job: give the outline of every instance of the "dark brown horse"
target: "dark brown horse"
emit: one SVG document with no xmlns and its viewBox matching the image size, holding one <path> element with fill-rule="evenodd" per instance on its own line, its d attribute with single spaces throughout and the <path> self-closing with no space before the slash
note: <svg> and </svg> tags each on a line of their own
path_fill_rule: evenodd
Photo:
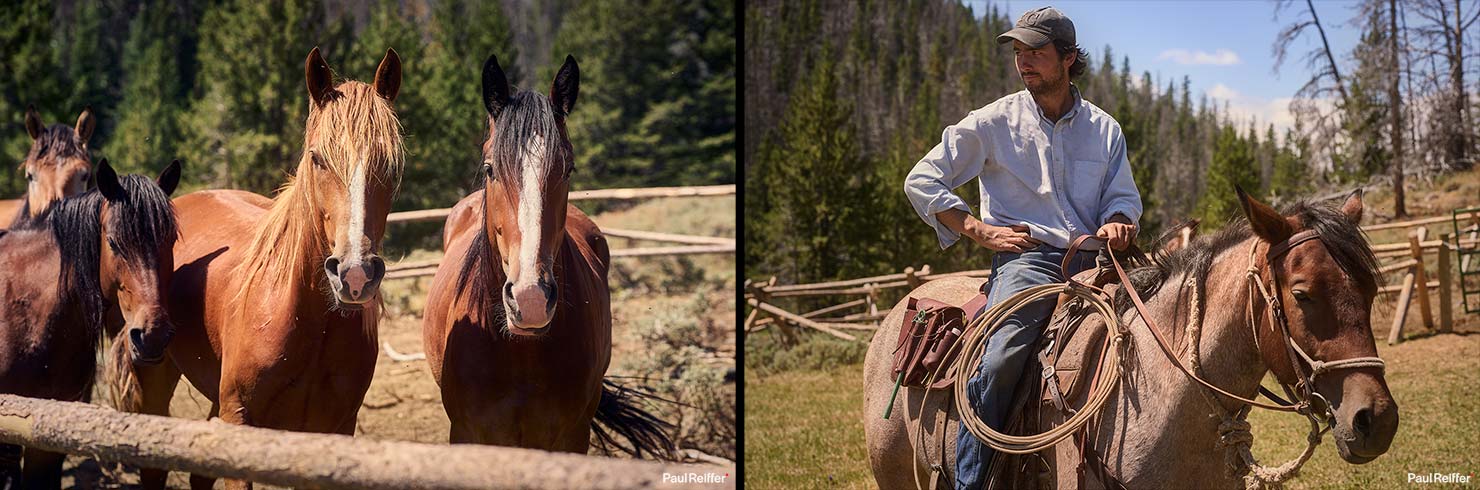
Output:
<svg viewBox="0 0 1480 490">
<path fill-rule="evenodd" d="M 315 47 L 306 60 L 306 77 L 310 108 L 306 124 L 305 147 L 293 177 L 272 200 L 246 191 L 214 190 L 191 193 L 175 200 L 184 237 L 175 248 L 178 267 L 170 294 L 170 312 L 179 329 L 168 353 L 173 362 L 137 372 L 143 399 L 129 410 L 165 415 L 181 372 L 212 401 L 211 413 L 229 423 L 288 430 L 353 434 L 359 408 L 370 383 L 378 351 L 379 283 L 385 269 L 378 252 L 392 198 L 399 184 L 403 160 L 401 128 L 392 105 L 400 86 L 401 63 L 397 54 L 389 49 L 378 67 L 373 84 L 350 81 L 333 84 L 330 70 Z M 155 489 L 164 485 L 165 471 L 144 471 L 144 485 Z M 211 486 L 213 479 L 192 478 L 195 486 Z M 249 487 L 244 482 L 228 482 L 228 487 Z"/>
<path fill-rule="evenodd" d="M 632 404 L 626 390 L 602 380 L 610 362 L 612 321 L 607 276 L 610 257 L 607 243 L 594 222 L 567 201 L 574 157 L 564 122 L 578 94 L 579 72 L 575 60 L 569 56 L 557 74 L 550 95 L 513 91 L 495 56 L 490 56 L 483 68 L 483 96 L 488 114 L 489 134 L 484 144 L 483 189 L 461 200 L 450 215 L 444 232 L 446 253 L 430 289 L 424 319 L 424 340 L 429 364 L 443 393 L 443 403 L 452 424 L 450 442 L 491 444 L 580 453 L 587 453 L 593 429 L 602 445 L 614 442 L 602 426 L 617 431 L 631 442 L 628 453 L 670 455 L 672 445 L 662 431 L 663 423 Z"/>
<path fill-rule="evenodd" d="M 106 321 L 116 329 L 125 329 L 132 358 L 141 363 L 159 363 L 174 331 L 163 303 L 173 270 L 173 249 L 177 236 L 176 219 L 168 197 L 177 185 L 181 170 L 177 161 L 167 167 L 156 182 L 135 174 L 119 178 L 105 160 L 99 164 L 97 190 L 59 201 L 22 227 L 0 232 L 0 300 L 0 358 L 0 392 L 31 397 L 71 401 L 88 401 L 96 369 L 96 353 Z M 58 488 L 64 455 L 26 448 L 21 486 L 28 488 Z M 19 461 L 9 458 L 5 468 L 0 468 L 0 487 L 7 487 L 3 480 L 16 477 Z M 19 448 L 10 445 L 4 448 L 13 459 Z"/>
<path fill-rule="evenodd" d="M 27 178 L 27 192 L 19 199 L 0 200 L 0 226 L 13 225 L 22 220 L 31 220 L 39 216 L 51 202 L 84 192 L 88 188 L 92 166 L 87 144 L 94 130 L 96 121 L 90 108 L 83 110 L 74 128 L 59 124 L 44 126 L 34 107 L 28 107 L 25 117 L 25 126 L 33 144 L 21 166 Z"/>
</svg>

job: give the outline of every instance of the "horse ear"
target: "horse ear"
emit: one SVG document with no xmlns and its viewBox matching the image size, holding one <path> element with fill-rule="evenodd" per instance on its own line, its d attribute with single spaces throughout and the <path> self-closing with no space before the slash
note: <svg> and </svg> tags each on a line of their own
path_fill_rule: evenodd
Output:
<svg viewBox="0 0 1480 490">
<path fill-rule="evenodd" d="M 508 80 L 498 61 L 497 56 L 491 54 L 484 63 L 482 73 L 482 90 L 485 107 L 489 114 L 496 118 L 505 106 L 510 102 L 511 90 Z"/>
<path fill-rule="evenodd" d="M 310 52 L 305 62 L 306 83 L 309 94 L 316 105 L 321 106 L 327 101 L 329 94 L 333 89 L 332 82 L 332 73 L 326 63 L 321 56 L 319 49 L 315 47 Z"/>
<path fill-rule="evenodd" d="M 157 183 L 167 196 L 172 194 L 177 187 L 180 179 L 181 171 L 181 161 L 177 159 L 171 162 L 161 173 L 157 179 Z"/>
<path fill-rule="evenodd" d="M 402 76 L 401 60 L 396 52 L 392 49 L 388 49 L 375 74 L 374 87 L 377 94 L 389 101 L 394 101 L 398 94 Z"/>
<path fill-rule="evenodd" d="M 98 189 L 108 201 L 121 201 L 126 199 L 127 195 L 118 180 L 118 176 L 106 159 L 104 159 L 98 163 L 97 176 L 97 183 Z"/>
<path fill-rule="evenodd" d="M 28 105 L 25 115 L 25 125 L 29 136 L 34 140 L 40 137 L 43 126 L 39 113 L 35 110 L 34 106 Z"/>
<path fill-rule="evenodd" d="M 84 148 L 87 144 L 94 132 L 96 121 L 92 108 L 89 106 L 84 109 L 80 115 L 75 126 L 75 131 Z"/>
<path fill-rule="evenodd" d="M 576 60 L 569 54 L 558 72 L 553 83 L 550 95 L 551 102 L 562 116 L 568 116 L 572 111 L 578 95 L 580 74 Z"/>
<path fill-rule="evenodd" d="M 1236 185 L 1235 189 L 1242 209 L 1249 221 L 1253 232 L 1258 236 L 1271 243 L 1278 243 L 1284 241 L 1293 233 L 1288 222 L 1274 209 L 1256 200 L 1245 192 L 1241 187 Z"/>
<path fill-rule="evenodd" d="M 1352 224 L 1360 224 L 1363 214 L 1363 195 L 1364 191 L 1361 187 L 1351 193 L 1343 204 L 1340 209 L 1343 214 L 1349 219 Z"/>
</svg>

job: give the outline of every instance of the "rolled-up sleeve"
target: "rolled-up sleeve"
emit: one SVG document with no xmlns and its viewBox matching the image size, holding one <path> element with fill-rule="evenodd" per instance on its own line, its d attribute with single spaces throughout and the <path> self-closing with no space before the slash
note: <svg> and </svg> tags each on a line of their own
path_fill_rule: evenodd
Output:
<svg viewBox="0 0 1480 490">
<path fill-rule="evenodd" d="M 937 145 L 914 166 L 905 180 L 904 187 L 905 194 L 921 219 L 936 231 L 940 246 L 943 250 L 959 240 L 959 234 L 938 221 L 936 213 L 953 208 L 971 213 L 971 207 L 962 199 L 953 193 L 953 189 L 962 185 L 981 174 L 986 156 L 986 145 L 978 126 L 977 113 L 973 112 L 956 124 L 948 127 L 944 130 L 941 143 Z"/>
<path fill-rule="evenodd" d="M 1100 219 L 1099 225 L 1104 225 L 1114 214 L 1122 214 L 1138 225 L 1143 211 L 1140 195 L 1135 183 L 1128 159 L 1125 138 L 1118 125 L 1112 125 L 1110 133 L 1110 170 L 1106 177 L 1106 184 L 1102 199 Z"/>
</svg>

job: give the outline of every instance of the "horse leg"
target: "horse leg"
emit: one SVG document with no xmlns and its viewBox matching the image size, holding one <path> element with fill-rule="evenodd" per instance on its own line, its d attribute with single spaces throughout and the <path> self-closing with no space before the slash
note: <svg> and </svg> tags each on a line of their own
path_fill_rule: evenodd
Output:
<svg viewBox="0 0 1480 490">
<path fill-rule="evenodd" d="M 59 489 L 61 485 L 62 469 L 66 454 L 50 452 L 29 447 L 25 448 L 23 474 L 22 479 L 24 488 L 31 489 Z"/>
<path fill-rule="evenodd" d="M 142 413 L 160 416 L 170 416 L 169 408 L 174 392 L 182 374 L 172 361 L 168 360 L 152 366 L 132 366 L 137 377 L 141 396 L 141 406 L 137 408 Z M 141 487 L 147 489 L 165 489 L 168 470 L 151 468 L 140 468 Z"/>
</svg>

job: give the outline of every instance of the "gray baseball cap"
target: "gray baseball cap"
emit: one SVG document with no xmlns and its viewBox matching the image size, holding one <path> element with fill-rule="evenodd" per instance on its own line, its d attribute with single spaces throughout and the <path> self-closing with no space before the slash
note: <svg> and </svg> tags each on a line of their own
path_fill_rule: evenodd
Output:
<svg viewBox="0 0 1480 490">
<path fill-rule="evenodd" d="M 1009 31 L 998 36 L 997 41 L 1001 44 L 1009 43 L 1013 40 L 1018 40 L 1034 48 L 1041 47 L 1054 40 L 1064 41 L 1071 45 L 1076 45 L 1075 29 L 1071 20 L 1060 11 L 1052 7 L 1048 6 L 1026 12 L 1017 21 L 1014 28 Z"/>
</svg>

